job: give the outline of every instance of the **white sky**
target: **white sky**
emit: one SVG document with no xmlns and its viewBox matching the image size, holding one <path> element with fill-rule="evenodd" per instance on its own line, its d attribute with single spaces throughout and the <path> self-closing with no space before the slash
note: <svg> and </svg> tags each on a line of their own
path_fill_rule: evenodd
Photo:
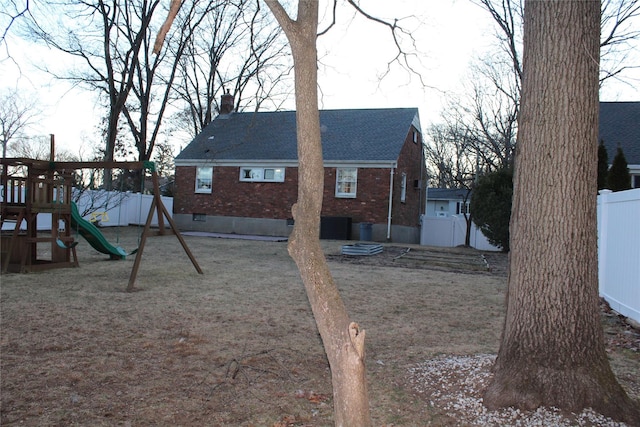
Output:
<svg viewBox="0 0 640 427">
<path fill-rule="evenodd" d="M 413 35 L 417 43 L 420 65 L 416 64 L 428 88 L 422 87 L 418 78 L 394 65 L 392 73 L 379 82 L 379 77 L 395 54 L 389 31 L 379 25 L 362 19 L 351 20 L 353 13 L 345 15 L 337 27 L 318 41 L 321 64 L 319 68 L 320 104 L 323 109 L 357 108 L 418 107 L 423 128 L 438 120 L 447 91 L 460 92 L 462 83 L 468 76 L 468 66 L 473 57 L 487 51 L 494 42 L 493 24 L 487 13 L 467 0 L 368 0 L 362 3 L 373 15 L 388 18 L 415 15 L 422 24 L 417 26 L 415 20 L 407 25 L 414 28 Z M 42 121 L 30 132 L 44 135 L 55 134 L 57 147 L 76 153 L 84 140 L 100 141 L 96 128 L 100 115 L 93 98 L 37 70 L 31 63 L 46 61 L 60 69 L 63 55 L 45 48 L 30 46 L 12 37 L 9 46 L 10 52 L 20 66 L 0 58 L 0 87 L 18 87 L 22 91 L 40 99 L 43 112 Z M 635 76 L 635 89 L 627 84 L 609 84 L 601 96 L 603 101 L 640 101 L 640 69 Z M 189 141 L 178 141 L 176 145 L 183 145 Z M 90 152 L 85 143 L 84 154 Z M 286 108 L 293 108 L 293 100 Z"/>
<path fill-rule="evenodd" d="M 460 90 L 460 84 L 467 72 L 470 59 L 488 48 L 493 41 L 492 23 L 485 12 L 467 0 L 447 1 L 436 0 L 422 1 L 394 1 L 392 11 L 380 11 L 380 16 L 388 18 L 415 15 L 420 19 L 420 23 L 408 21 L 406 25 L 414 30 L 412 35 L 416 41 L 420 64 L 414 64 L 423 77 L 423 81 L 427 88 L 423 87 L 418 77 L 401 68 L 396 64 L 392 66 L 392 72 L 380 82 L 379 77 L 396 54 L 390 32 L 379 24 L 359 18 L 350 24 L 345 32 L 341 29 L 319 39 L 320 54 L 326 50 L 328 55 L 321 57 L 321 63 L 329 65 L 320 69 L 321 106 L 325 108 L 419 107 L 423 127 L 438 119 L 441 108 L 441 99 L 444 91 Z M 341 64 L 350 64 L 346 68 Z"/>
</svg>

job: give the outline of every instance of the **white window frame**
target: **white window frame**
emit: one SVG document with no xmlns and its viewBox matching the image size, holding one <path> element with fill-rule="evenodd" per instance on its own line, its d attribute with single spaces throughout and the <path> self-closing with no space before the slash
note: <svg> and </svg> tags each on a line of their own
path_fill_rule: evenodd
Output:
<svg viewBox="0 0 640 427">
<path fill-rule="evenodd" d="M 336 179 L 335 198 L 356 198 L 357 192 L 357 178 L 358 168 L 352 167 L 347 167 L 343 168 L 336 168 Z M 348 172 L 353 172 L 353 179 L 344 178 L 344 174 Z M 345 186 L 351 184 L 347 191 L 345 191 Z"/>
<path fill-rule="evenodd" d="M 213 166 L 204 166 L 202 167 L 196 167 L 195 193 L 208 194 L 212 193 L 213 175 Z"/>
<path fill-rule="evenodd" d="M 285 182 L 285 167 L 261 167 L 245 166 L 240 168 L 239 180 L 243 182 Z"/>
<path fill-rule="evenodd" d="M 456 214 L 458 215 L 462 214 L 462 215 L 471 213 L 470 212 L 470 202 L 468 201 L 457 201 L 456 206 Z"/>
<path fill-rule="evenodd" d="M 405 203 L 406 201 L 406 193 L 407 181 L 407 177 L 406 173 L 402 173 L 401 178 L 401 192 L 400 199 L 401 203 Z"/>
</svg>

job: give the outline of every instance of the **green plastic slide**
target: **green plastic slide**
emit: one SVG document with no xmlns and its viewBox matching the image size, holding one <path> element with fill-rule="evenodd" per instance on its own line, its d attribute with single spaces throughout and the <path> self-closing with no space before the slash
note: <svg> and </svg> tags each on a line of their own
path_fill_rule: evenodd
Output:
<svg viewBox="0 0 640 427">
<path fill-rule="evenodd" d="M 124 259 L 127 255 L 126 251 L 122 248 L 111 245 L 97 227 L 93 224 L 80 216 L 76 203 L 71 202 L 71 226 L 73 230 L 77 230 L 80 235 L 95 249 L 100 252 L 105 254 L 110 255 L 111 259 Z"/>
</svg>

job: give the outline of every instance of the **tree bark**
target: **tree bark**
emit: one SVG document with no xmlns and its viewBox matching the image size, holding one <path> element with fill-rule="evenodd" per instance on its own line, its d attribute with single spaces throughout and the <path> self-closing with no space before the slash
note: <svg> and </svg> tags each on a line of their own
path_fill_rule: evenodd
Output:
<svg viewBox="0 0 640 427">
<path fill-rule="evenodd" d="M 606 355 L 598 302 L 596 199 L 598 98 L 600 3 L 596 1 L 555 1 L 529 0 L 525 6 L 523 90 L 515 168 L 513 205 L 510 227 L 511 247 L 506 316 L 499 353 L 494 368 L 494 377 L 483 397 L 488 408 L 514 406 L 527 410 L 549 405 L 574 412 L 589 407 L 607 416 L 634 424 L 640 422 L 638 409 L 620 386 L 612 372 Z"/>
<path fill-rule="evenodd" d="M 295 223 L 289 242 L 288 250 L 299 269 L 328 359 L 332 376 L 335 426 L 371 426 L 366 380 L 364 343 L 365 331 L 360 329 L 356 323 L 351 322 L 327 263 L 319 240 L 320 222 L 324 182 L 324 173 L 317 92 L 317 51 L 316 46 L 318 15 L 318 0 L 303 0 L 299 2 L 296 21 L 291 20 L 277 0 L 267 0 L 266 2 L 286 34 L 290 44 L 294 61 L 298 157 L 298 199 L 292 210 Z"/>
</svg>

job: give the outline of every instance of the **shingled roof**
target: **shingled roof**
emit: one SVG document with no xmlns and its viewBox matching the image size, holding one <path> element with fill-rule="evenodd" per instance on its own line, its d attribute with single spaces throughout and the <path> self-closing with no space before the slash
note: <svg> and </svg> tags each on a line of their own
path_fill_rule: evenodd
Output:
<svg viewBox="0 0 640 427">
<path fill-rule="evenodd" d="M 468 197 L 470 193 L 468 189 L 460 189 L 452 188 L 454 189 L 444 188 L 428 188 L 427 192 L 427 196 L 429 200 L 461 200 L 466 196 Z"/>
<path fill-rule="evenodd" d="M 610 164 L 616 154 L 619 145 L 622 149 L 626 160 L 628 164 L 640 165 L 640 102 L 600 102 L 599 136 L 599 140 L 603 140 L 606 148 Z"/>
<path fill-rule="evenodd" d="M 296 123 L 295 111 L 280 111 L 278 112 L 258 112 L 236 113 L 219 116 L 206 127 L 176 158 L 176 164 L 194 162 L 210 162 L 219 163 L 276 161 L 297 162 Z M 396 161 L 412 124 L 419 128 L 418 108 L 389 108 L 387 109 L 364 109 L 324 110 L 320 111 L 320 118 L 324 160 L 330 162 L 379 163 Z"/>
</svg>

